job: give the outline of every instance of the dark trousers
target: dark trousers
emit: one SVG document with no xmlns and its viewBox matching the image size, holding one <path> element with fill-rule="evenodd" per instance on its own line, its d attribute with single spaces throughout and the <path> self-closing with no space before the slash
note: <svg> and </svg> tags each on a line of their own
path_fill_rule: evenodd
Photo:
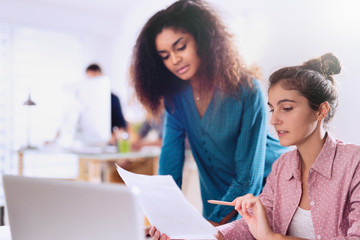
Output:
<svg viewBox="0 0 360 240">
<path fill-rule="evenodd" d="M 4 216 L 5 210 L 4 206 L 1 206 L 0 209 L 0 226 L 1 226 L 5 225 L 4 220 Z"/>
</svg>

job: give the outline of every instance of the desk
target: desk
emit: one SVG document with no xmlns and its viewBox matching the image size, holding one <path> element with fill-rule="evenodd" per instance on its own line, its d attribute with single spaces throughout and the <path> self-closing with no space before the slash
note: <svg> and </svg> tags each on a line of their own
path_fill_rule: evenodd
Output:
<svg viewBox="0 0 360 240">
<path fill-rule="evenodd" d="M 154 150 L 154 149 L 146 151 L 123 153 L 106 153 L 98 151 L 99 152 L 86 153 L 73 151 L 56 147 L 43 147 L 45 148 L 33 149 L 20 149 L 17 151 L 18 155 L 18 175 L 24 175 L 24 156 L 26 153 L 45 154 L 72 154 L 78 156 L 78 173 L 77 180 L 80 180 L 96 182 L 123 182 L 116 171 L 114 162 L 132 172 L 151 175 L 157 173 L 158 165 L 158 158 L 160 153 L 160 149 Z"/>
<path fill-rule="evenodd" d="M 145 174 L 152 175 L 157 174 L 159 152 L 132 152 L 128 153 L 113 153 L 91 154 L 78 154 L 79 158 L 79 173 L 78 178 L 81 180 L 99 182 L 122 182 L 115 168 L 115 163 L 128 170 L 135 173 Z"/>
<path fill-rule="evenodd" d="M 3 226 L 0 226 L 0 240 L 11 240 L 11 238 L 10 227 L 7 225 Z"/>
</svg>

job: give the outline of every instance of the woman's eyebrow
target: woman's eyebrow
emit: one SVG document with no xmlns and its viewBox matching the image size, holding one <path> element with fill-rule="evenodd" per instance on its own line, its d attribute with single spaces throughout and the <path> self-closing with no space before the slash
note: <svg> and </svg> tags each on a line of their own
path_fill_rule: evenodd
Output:
<svg viewBox="0 0 360 240">
<path fill-rule="evenodd" d="M 172 45 L 174 47 L 184 38 L 182 37 L 181 37 L 175 41 Z"/>
<path fill-rule="evenodd" d="M 279 104 L 286 102 L 290 102 L 295 103 L 295 101 L 290 99 L 281 99 L 283 100 L 279 100 L 277 103 L 277 105 L 281 105 Z"/>
<path fill-rule="evenodd" d="M 296 101 L 289 99 L 281 99 L 283 100 L 279 100 L 276 105 L 280 105 L 282 103 L 286 102 L 290 102 L 295 103 Z M 269 101 L 268 104 L 269 106 L 273 106 L 272 105 Z"/>
<path fill-rule="evenodd" d="M 172 47 L 174 47 L 184 38 L 182 37 L 181 37 L 175 41 L 172 45 Z M 164 50 L 161 50 L 157 51 L 159 55 L 161 53 L 165 53 L 168 51 Z"/>
</svg>

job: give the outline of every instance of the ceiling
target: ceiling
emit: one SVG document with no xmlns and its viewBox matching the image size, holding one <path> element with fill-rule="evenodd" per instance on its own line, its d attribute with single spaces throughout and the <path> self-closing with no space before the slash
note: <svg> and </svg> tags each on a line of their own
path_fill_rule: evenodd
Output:
<svg viewBox="0 0 360 240">
<path fill-rule="evenodd" d="M 122 26 L 131 22 L 135 22 L 148 17 L 158 10 L 169 5 L 176 0 L 158 0 L 154 1 L 144 0 L 57 0 L 0 0 L 0 19 L 8 23 L 27 25 L 34 25 L 47 28 L 57 28 L 69 30 L 79 31 L 104 35 L 113 35 Z"/>
<path fill-rule="evenodd" d="M 174 2 L 174 0 L 158 0 L 154 1 L 144 0 L 0 0 L 1 1 L 15 2 L 21 4 L 30 4 L 34 5 L 43 6 L 72 11 L 77 11 L 82 13 L 86 13 L 93 14 L 99 16 L 109 17 L 115 19 L 120 18 L 122 14 L 128 10 L 133 8 L 136 6 L 160 6 L 164 6 L 164 4 Z"/>
</svg>

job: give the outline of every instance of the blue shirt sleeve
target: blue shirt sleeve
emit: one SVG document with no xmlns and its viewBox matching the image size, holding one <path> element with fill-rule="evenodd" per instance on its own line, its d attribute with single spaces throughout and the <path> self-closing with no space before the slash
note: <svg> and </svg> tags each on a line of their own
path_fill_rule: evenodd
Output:
<svg viewBox="0 0 360 240">
<path fill-rule="evenodd" d="M 123 115 L 119 98 L 115 95 L 116 94 L 111 93 L 111 131 L 113 131 L 113 129 L 115 126 L 121 128 L 126 128 L 127 126 L 125 119 Z"/>
<path fill-rule="evenodd" d="M 181 189 L 182 181 L 182 175 L 184 162 L 185 150 L 184 139 L 185 141 L 185 131 L 179 118 L 175 114 L 171 112 L 171 108 L 165 103 L 165 112 L 163 134 L 163 140 L 159 162 L 159 175 L 172 175 L 177 184 Z"/>
<path fill-rule="evenodd" d="M 240 130 L 237 140 L 235 153 L 234 157 L 236 174 L 231 184 L 226 193 L 221 200 L 226 201 L 231 201 L 240 196 L 250 193 L 257 195 L 261 192 L 264 171 L 265 155 L 267 129 L 265 104 L 261 89 L 255 87 L 252 89 L 248 89 L 248 95 L 242 100 L 244 103 L 244 108 L 240 124 Z M 215 222 L 219 222 L 234 209 L 224 206 L 219 205 L 214 208 L 213 214 L 207 219 Z"/>
</svg>

